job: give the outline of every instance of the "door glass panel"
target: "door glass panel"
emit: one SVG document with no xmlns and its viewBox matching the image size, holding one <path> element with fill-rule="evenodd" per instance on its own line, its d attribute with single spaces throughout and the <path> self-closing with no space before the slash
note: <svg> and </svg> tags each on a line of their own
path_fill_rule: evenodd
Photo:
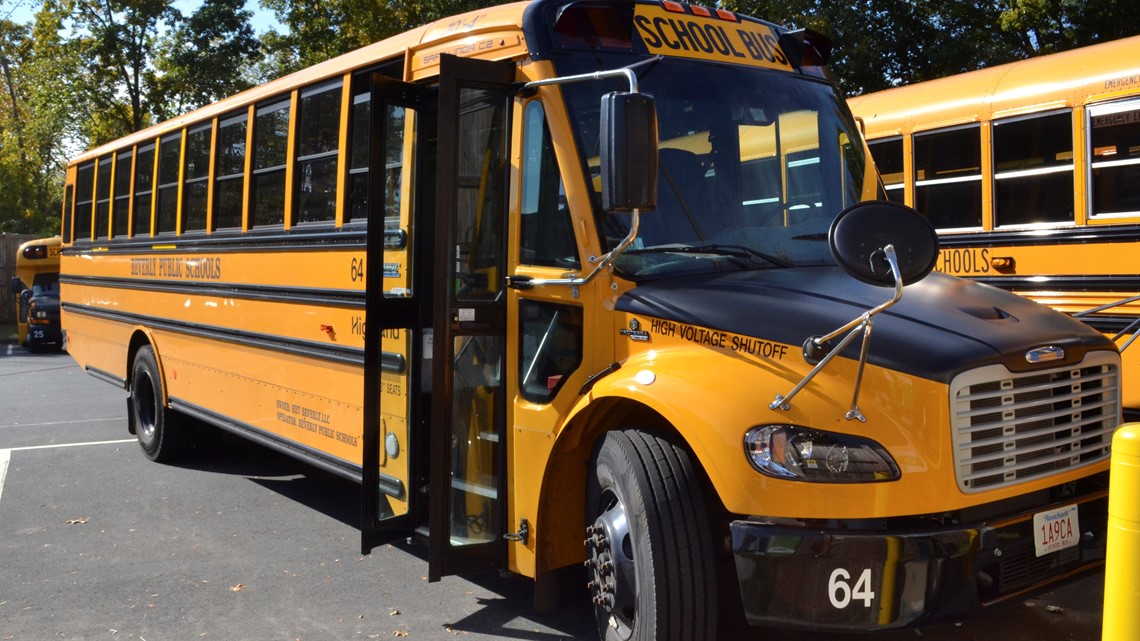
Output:
<svg viewBox="0 0 1140 641">
<path fill-rule="evenodd" d="M 498 447 L 501 435 L 498 430 L 502 381 L 503 340 L 501 336 L 459 336 L 454 339 L 453 410 L 451 434 L 452 458 L 450 537 L 452 546 L 491 542 L 496 540 L 500 514 Z"/>
<path fill-rule="evenodd" d="M 502 261 L 502 235 L 504 182 L 506 135 L 504 115 L 506 104 L 502 96 L 483 89 L 461 88 L 460 95 L 456 237 L 457 243 L 455 297 L 457 301 L 495 300 L 501 291 L 503 279 L 499 267 Z"/>
</svg>

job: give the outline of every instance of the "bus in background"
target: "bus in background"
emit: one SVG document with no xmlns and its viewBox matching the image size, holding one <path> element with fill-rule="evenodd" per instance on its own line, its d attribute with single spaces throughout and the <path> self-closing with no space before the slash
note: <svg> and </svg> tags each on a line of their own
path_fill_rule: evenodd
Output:
<svg viewBox="0 0 1140 641">
<path fill-rule="evenodd" d="M 1132 346 L 1140 326 L 1140 118 L 1140 40 L 1138 36 L 856 97 L 847 102 L 863 122 L 870 149 L 891 200 L 911 205 L 927 215 L 939 231 L 942 255 L 935 269 L 1001 287 L 1076 316 L 1113 338 L 1123 352 L 1124 410 L 1127 420 L 1140 420 L 1140 346 Z"/>
<path fill-rule="evenodd" d="M 17 311 L 18 342 L 33 351 L 48 349 L 63 349 L 64 342 L 60 321 L 59 275 L 60 263 L 61 237 L 55 237 L 27 241 L 19 247 L 16 254 L 16 276 L 10 281 L 10 291 L 14 298 Z"/>
<path fill-rule="evenodd" d="M 743 614 L 752 625 L 860 631 L 946 621 L 1103 564 L 1109 445 L 1119 421 L 1119 354 L 1110 340 L 1081 322 L 1003 291 L 931 271 L 938 251 L 935 229 L 913 210 L 885 202 L 859 130 L 825 68 L 831 45 L 820 36 L 724 11 L 669 1 L 541 0 L 489 8 L 429 24 L 87 151 L 68 164 L 63 219 L 63 316 L 71 354 L 88 373 L 125 391 L 130 429 L 147 457 L 162 462 L 181 455 L 205 422 L 362 483 L 362 549 L 405 536 L 427 542 L 429 579 L 476 570 L 508 570 L 536 579 L 536 602 L 549 605 L 563 582 L 589 592 L 603 639 L 714 639 L 718 621 Z"/>
</svg>

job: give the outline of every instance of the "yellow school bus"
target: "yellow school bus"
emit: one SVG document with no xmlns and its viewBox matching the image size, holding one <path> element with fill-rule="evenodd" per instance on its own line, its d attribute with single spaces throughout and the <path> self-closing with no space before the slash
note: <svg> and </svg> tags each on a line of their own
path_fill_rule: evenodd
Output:
<svg viewBox="0 0 1140 641">
<path fill-rule="evenodd" d="M 18 342 L 33 351 L 52 348 L 61 349 L 64 343 L 60 322 L 59 278 L 61 243 L 60 236 L 33 240 L 22 244 L 16 251 L 16 274 L 10 282 L 10 290 L 15 300 L 17 316 Z"/>
<path fill-rule="evenodd" d="M 409 535 L 427 544 L 429 579 L 476 570 L 507 570 L 535 579 L 537 603 L 548 606 L 561 587 L 589 593 L 603 639 L 712 639 L 720 619 L 740 615 L 756 626 L 849 630 L 912 626 L 952 619 L 1102 564 L 1109 444 L 1120 417 L 1118 350 L 1109 339 L 1081 322 L 1003 291 L 936 272 L 937 234 L 914 210 L 885 202 L 857 126 L 825 68 L 831 45 L 819 36 L 721 10 L 661 1 L 542 0 L 478 11 L 423 26 L 86 152 L 68 164 L 63 222 L 63 313 L 71 353 L 87 372 L 127 392 L 130 428 L 148 457 L 162 462 L 183 454 L 206 424 L 232 432 L 362 483 L 362 549 Z"/>
<path fill-rule="evenodd" d="M 865 124 L 867 139 L 890 198 L 913 206 L 929 216 L 939 231 L 942 247 L 938 270 L 1008 289 L 1078 317 L 1113 338 L 1122 350 L 1125 419 L 1140 420 L 1140 347 L 1130 347 L 1140 326 L 1140 277 L 1135 263 L 1140 251 L 1140 37 L 1133 37 L 853 98 L 848 103 Z"/>
</svg>

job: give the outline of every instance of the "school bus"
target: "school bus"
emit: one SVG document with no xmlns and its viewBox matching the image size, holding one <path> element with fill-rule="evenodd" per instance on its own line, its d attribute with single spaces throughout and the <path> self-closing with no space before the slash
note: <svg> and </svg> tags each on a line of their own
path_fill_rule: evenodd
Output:
<svg viewBox="0 0 1140 641">
<path fill-rule="evenodd" d="M 22 244 L 16 251 L 16 274 L 10 282 L 10 290 L 15 300 L 17 315 L 18 343 L 34 351 L 50 348 L 61 349 L 63 345 L 60 317 L 59 281 L 61 238 L 57 237 L 32 240 Z"/>
<path fill-rule="evenodd" d="M 1006 292 L 932 271 L 938 253 L 935 229 L 912 209 L 886 202 L 855 121 L 825 69 L 831 45 L 821 37 L 722 10 L 659 1 L 544 0 L 477 11 L 420 27 L 86 152 L 68 166 L 63 217 L 63 312 L 71 354 L 88 373 L 126 391 L 131 429 L 146 456 L 161 462 L 183 454 L 204 424 L 227 430 L 362 483 L 362 550 L 399 536 L 426 542 L 429 578 L 495 568 L 534 578 L 536 604 L 550 607 L 562 587 L 589 594 L 603 639 L 711 639 L 719 622 L 742 618 L 757 626 L 850 630 L 911 626 L 949 619 L 1093 568 L 1103 562 L 1109 444 L 1119 420 L 1119 352 L 1108 338 L 1079 321 Z"/>
<path fill-rule="evenodd" d="M 1140 420 L 1140 348 L 1131 347 L 1140 325 L 1140 283 L 1135 260 L 1140 248 L 1140 39 L 1133 37 L 857 97 L 848 101 L 853 111 L 864 121 L 870 149 L 892 200 L 908 203 L 929 216 L 939 231 L 942 250 L 938 270 L 1005 288 L 1078 317 L 1111 337 L 1121 348 L 1123 360 L 1123 401 L 1126 420 Z"/>
</svg>

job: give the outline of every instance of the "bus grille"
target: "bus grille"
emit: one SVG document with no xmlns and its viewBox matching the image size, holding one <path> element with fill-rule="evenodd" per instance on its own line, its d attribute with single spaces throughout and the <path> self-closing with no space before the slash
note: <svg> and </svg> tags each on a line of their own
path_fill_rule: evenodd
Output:
<svg viewBox="0 0 1140 641">
<path fill-rule="evenodd" d="M 951 383 L 954 446 L 957 480 L 963 492 L 976 492 L 998 488 L 1106 459 L 1109 455 L 1113 432 L 1119 423 L 1119 358 L 1114 352 L 1092 352 L 1078 365 L 1025 373 L 1012 373 L 1002 365 L 987 366 L 960 374 Z"/>
</svg>

